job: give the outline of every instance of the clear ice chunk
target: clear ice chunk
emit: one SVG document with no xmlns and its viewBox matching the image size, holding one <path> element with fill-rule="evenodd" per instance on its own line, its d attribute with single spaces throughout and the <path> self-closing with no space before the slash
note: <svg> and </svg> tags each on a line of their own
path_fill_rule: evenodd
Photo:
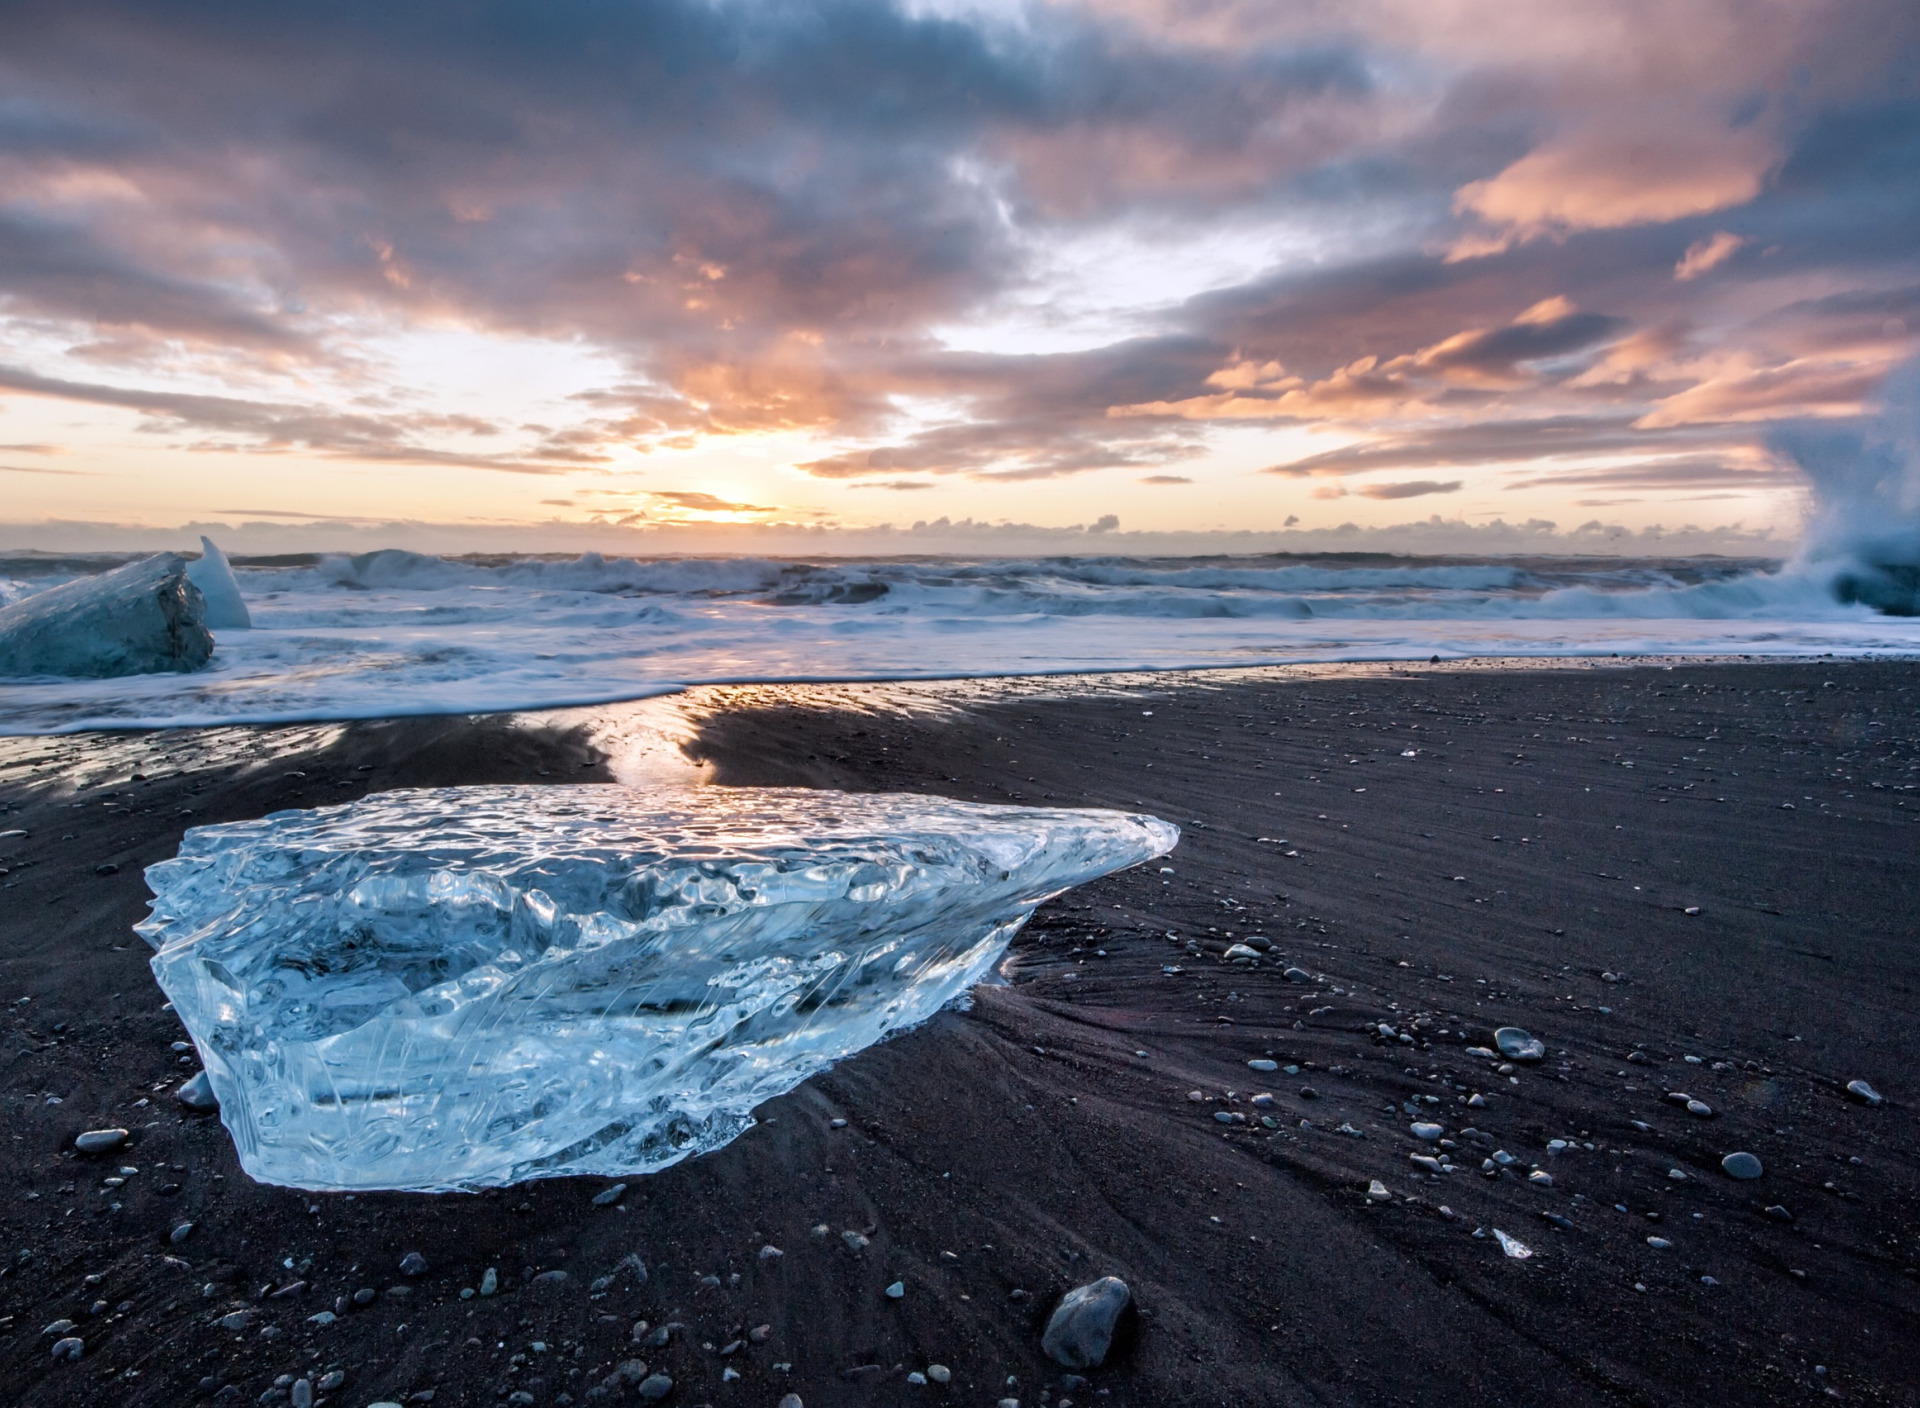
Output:
<svg viewBox="0 0 1920 1408">
<path fill-rule="evenodd" d="M 751 1110 L 837 1061 L 931 1015 L 985 977 L 1037 904 L 1070 887 L 1171 850 L 1180 833 L 1161 819 L 1118 812 L 975 805 L 928 797 L 781 789 L 646 790 L 589 785 L 388 791 L 346 805 L 188 830 L 178 856 L 147 869 L 152 915 L 136 927 L 156 950 L 151 967 L 193 1037 L 244 1169 L 258 1181 L 316 1190 L 463 1190 L 557 1175 L 640 1175 L 725 1144 L 753 1124 Z"/>
</svg>

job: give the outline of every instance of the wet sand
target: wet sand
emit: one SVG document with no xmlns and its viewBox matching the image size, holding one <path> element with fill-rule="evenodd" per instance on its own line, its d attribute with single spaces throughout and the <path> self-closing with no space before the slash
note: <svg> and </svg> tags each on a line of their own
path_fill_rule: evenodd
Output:
<svg viewBox="0 0 1920 1408">
<path fill-rule="evenodd" d="M 609 781 L 619 765 L 584 714 L 0 741 L 0 878 L 0 995 L 9 1004 L 0 1149 L 0 1390 L 21 1403 L 257 1403 L 280 1376 L 346 1375 L 326 1402 L 588 1403 L 614 1365 L 636 1357 L 675 1380 L 671 1404 L 951 1404 L 1629 1403 L 1909 1401 L 1920 1358 L 1920 1149 L 1913 1120 L 1920 827 L 1920 665 L 1817 663 L 1486 672 L 1455 668 L 1132 678 L 1103 688 L 970 687 L 936 710 L 869 688 L 702 690 L 691 751 L 720 784 L 824 786 L 1149 810 L 1184 827 L 1173 857 L 1072 892 L 1043 909 L 1009 954 L 1008 982 L 764 1106 L 761 1125 L 722 1151 L 632 1183 L 618 1205 L 594 1206 L 601 1181 L 557 1180 L 475 1197 L 306 1195 L 246 1181 L 216 1120 L 183 1114 L 169 1093 L 190 1071 L 130 925 L 145 912 L 140 867 L 172 854 L 183 827 L 421 784 Z M 1039 1352 L 1039 1328 L 1062 1290 L 1106 1273 L 1129 1281 L 1140 1312 L 1109 1365 L 1073 1387 Z M 1504 1024 L 1542 1037 L 1548 1058 L 1504 1072 L 1478 1054 Z M 73 1155 L 72 1135 L 105 1124 L 132 1129 L 132 1147 L 103 1161 Z M 43 1326 L 66 1317 L 87 1345 L 80 1363 L 54 1366 Z M 1758 1154 L 1766 1175 L 1738 1183 L 1719 1168 L 1729 1151 Z M 325 1326 L 307 1319 L 363 1286 L 379 1294 Z M 663 1347 L 633 1343 L 636 1321 L 680 1326 Z M 1223 961 L 1228 944 L 1264 942 L 1257 966 Z M 591 1288 L 635 1252 L 649 1273 Z M 904 1382 L 932 1362 L 952 1367 L 947 1387 Z M 1414 1120 L 1441 1124 L 1451 1148 L 1413 1138 Z M 1886 1095 L 1876 1108 L 1846 1098 L 1857 1077 Z M 501 1293 L 461 1300 L 494 1266 Z M 1430 1174 L 1413 1154 L 1443 1155 L 1458 1171 Z M 397 1271 L 410 1249 L 429 1262 L 418 1279 Z M 1495 1228 L 1535 1253 L 1505 1256 Z"/>
</svg>

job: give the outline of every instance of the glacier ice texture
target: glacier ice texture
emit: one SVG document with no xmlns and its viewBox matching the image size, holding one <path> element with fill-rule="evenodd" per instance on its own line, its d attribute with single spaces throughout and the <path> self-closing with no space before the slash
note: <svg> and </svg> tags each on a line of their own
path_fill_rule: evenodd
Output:
<svg viewBox="0 0 1920 1408">
<path fill-rule="evenodd" d="M 1112 811 L 976 805 L 929 797 L 783 789 L 652 790 L 582 785 L 474 787 L 383 792 L 346 805 L 189 829 L 177 857 L 147 869 L 152 915 L 136 927 L 154 948 L 153 972 L 194 1039 L 245 1170 L 258 1181 L 317 1190 L 465 1190 L 552 1176 L 644 1174 L 724 1144 L 752 1125 L 751 1110 L 829 1065 L 931 1015 L 986 976 L 1036 905 L 1067 888 L 1171 850 L 1180 833 L 1161 819 Z"/>
<path fill-rule="evenodd" d="M 251 617 L 230 564 L 223 552 L 204 534 L 200 539 L 203 555 L 184 569 L 188 578 L 202 594 L 205 603 L 204 622 L 212 630 L 252 629 Z"/>
<path fill-rule="evenodd" d="M 214 642 L 204 622 L 205 599 L 187 577 L 185 561 L 167 552 L 100 574 L 76 579 L 0 608 L 0 676 L 58 676 L 95 678 L 196 670 L 210 661 Z"/>
</svg>

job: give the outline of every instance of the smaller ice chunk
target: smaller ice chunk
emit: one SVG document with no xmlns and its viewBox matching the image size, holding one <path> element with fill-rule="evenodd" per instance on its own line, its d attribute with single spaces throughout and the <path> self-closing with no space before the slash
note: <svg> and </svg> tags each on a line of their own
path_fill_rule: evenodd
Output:
<svg viewBox="0 0 1920 1408">
<path fill-rule="evenodd" d="M 137 561 L 102 574 L 75 579 L 0 609 L 0 676 L 53 676 L 98 678 L 199 669 L 211 658 L 214 642 L 204 620 L 204 597 L 188 578 L 183 558 L 169 553 Z"/>
<path fill-rule="evenodd" d="M 153 914 L 137 928 L 156 950 L 151 967 L 194 1040 L 243 1167 L 256 1180 L 316 1190 L 463 1190 L 555 1176 L 629 1177 L 723 1145 L 753 1124 L 752 1109 L 833 1063 L 929 1017 L 987 975 L 1038 903 L 1068 888 L 1171 850 L 1180 833 L 1161 819 L 1112 811 L 975 805 L 930 797 L 783 789 L 648 790 L 585 785 L 391 791 L 342 806 L 190 829 L 176 858 L 148 868 Z"/>
<path fill-rule="evenodd" d="M 212 630 L 251 630 L 250 615 L 229 562 L 223 552 L 204 534 L 200 539 L 203 555 L 185 568 L 187 578 L 198 588 L 205 600 L 204 622 Z"/>
</svg>

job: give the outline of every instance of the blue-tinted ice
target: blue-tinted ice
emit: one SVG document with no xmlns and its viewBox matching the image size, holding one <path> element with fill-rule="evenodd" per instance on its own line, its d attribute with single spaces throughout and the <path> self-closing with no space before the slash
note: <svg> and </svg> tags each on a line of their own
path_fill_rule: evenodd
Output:
<svg viewBox="0 0 1920 1408">
<path fill-rule="evenodd" d="M 260 1181 L 312 1189 L 469 1189 L 557 1175 L 645 1173 L 726 1143 L 752 1124 L 751 1109 L 834 1062 L 930 1015 L 984 977 L 1038 902 L 1064 889 L 1172 849 L 1179 831 L 1160 819 L 1109 811 L 980 806 L 936 798 L 781 789 L 705 789 L 663 793 L 611 786 L 397 790 L 336 807 L 189 830 L 179 856 L 146 871 L 156 897 L 140 931 L 157 950 L 151 966 L 196 1042 L 246 1171 Z"/>
</svg>

